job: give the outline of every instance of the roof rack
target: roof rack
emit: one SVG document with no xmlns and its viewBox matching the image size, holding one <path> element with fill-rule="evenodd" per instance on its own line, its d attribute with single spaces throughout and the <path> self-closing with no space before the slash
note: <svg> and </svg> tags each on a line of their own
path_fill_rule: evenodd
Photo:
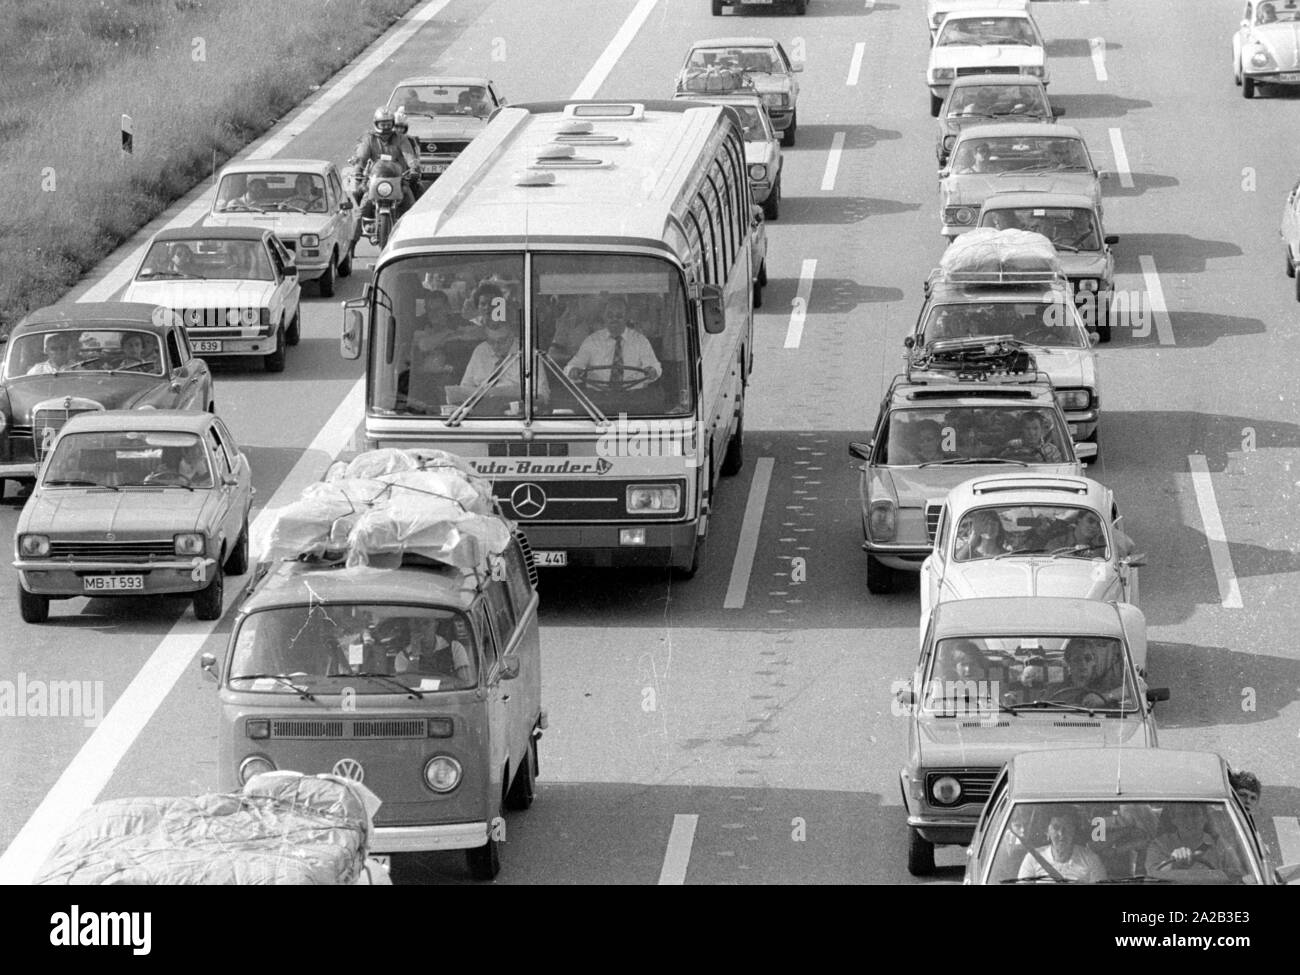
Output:
<svg viewBox="0 0 1300 975">
<path fill-rule="evenodd" d="M 907 362 L 906 381 L 913 383 L 966 381 L 981 382 L 1018 382 L 1023 383 L 1050 382 L 1049 378 L 1037 369 L 1036 361 L 1025 345 L 1010 335 L 939 340 L 917 347 L 911 347 L 905 357 Z"/>
<path fill-rule="evenodd" d="M 960 284 L 1001 285 L 1068 283 L 1068 277 L 1064 272 L 1053 270 L 1040 270 L 1036 271 L 1022 270 L 977 271 L 955 270 L 946 270 L 936 267 L 926 279 L 926 291 L 930 290 L 934 283 L 941 282 Z"/>
</svg>

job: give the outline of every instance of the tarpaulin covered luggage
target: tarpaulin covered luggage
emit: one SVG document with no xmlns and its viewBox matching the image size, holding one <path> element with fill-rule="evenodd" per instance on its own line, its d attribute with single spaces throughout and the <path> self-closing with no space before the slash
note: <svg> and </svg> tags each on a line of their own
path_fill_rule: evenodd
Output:
<svg viewBox="0 0 1300 975">
<path fill-rule="evenodd" d="M 1017 229 L 998 230 L 991 228 L 977 228 L 957 237 L 943 254 L 939 267 L 943 275 L 951 280 L 966 275 L 1008 275 L 1027 274 L 1046 277 L 1064 274 L 1057 252 L 1047 237 L 1037 233 Z"/>
</svg>

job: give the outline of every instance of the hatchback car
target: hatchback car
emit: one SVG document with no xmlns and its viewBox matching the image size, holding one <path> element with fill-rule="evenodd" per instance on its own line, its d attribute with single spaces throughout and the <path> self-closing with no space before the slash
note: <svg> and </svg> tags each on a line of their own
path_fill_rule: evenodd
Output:
<svg viewBox="0 0 1300 975">
<path fill-rule="evenodd" d="M 1064 114 L 1064 109 L 1051 107 L 1041 80 L 1027 75 L 1003 75 L 988 74 L 964 76 L 953 81 L 938 117 L 938 134 L 936 142 L 936 155 L 940 166 L 944 165 L 961 129 L 972 124 L 1031 122 L 1053 122 Z"/>
<path fill-rule="evenodd" d="M 1087 883 L 1122 884 L 1243 884 L 1276 885 L 1296 882 L 1300 867 L 1275 865 L 1230 784 L 1228 766 L 1217 754 L 1166 749 L 1140 751 L 1111 749 L 1026 751 L 1011 758 L 996 779 L 968 849 L 964 884 Z"/>
<path fill-rule="evenodd" d="M 1145 622 L 1136 607 L 1077 599 L 1035 596 L 968 599 L 942 603 L 931 612 L 915 676 L 897 687 L 896 701 L 909 720 L 908 758 L 899 776 L 909 832 L 908 871 L 920 877 L 933 871 L 935 845 L 967 843 L 1002 764 L 1019 752 L 1050 748 L 1110 748 L 1128 751 L 1157 747 L 1157 730 L 1151 704 L 1168 698 L 1168 689 L 1146 689 L 1140 678 L 1146 659 Z"/>
<path fill-rule="evenodd" d="M 8 480 L 31 484 L 56 434 L 71 417 L 90 411 L 148 408 L 214 410 L 213 381 L 206 362 L 193 356 L 184 327 L 156 315 L 153 305 L 118 303 L 69 303 L 42 308 L 24 317 L 1 342 L 4 363 L 0 366 L 0 491 Z"/>
<path fill-rule="evenodd" d="M 1240 24 L 1232 39 L 1233 77 L 1235 84 L 1241 87 L 1243 97 L 1250 99 L 1265 86 L 1292 87 L 1300 84 L 1300 7 L 1295 0 L 1247 0 Z"/>
<path fill-rule="evenodd" d="M 954 12 L 962 12 L 978 8 L 982 9 L 999 8 L 1028 11 L 1030 0 L 927 0 L 925 13 L 931 45 L 945 17 Z"/>
<path fill-rule="evenodd" d="M 797 108 L 799 85 L 796 75 L 803 71 L 803 63 L 791 61 L 781 44 L 773 39 L 756 37 L 730 37 L 697 41 L 691 47 L 677 79 L 676 90 L 682 92 L 691 90 L 689 78 L 698 73 L 713 69 L 743 73 L 760 96 L 783 146 L 795 146 L 797 127 Z"/>
<path fill-rule="evenodd" d="M 271 229 L 294 260 L 300 282 L 315 281 L 321 297 L 332 297 L 337 279 L 351 275 L 354 231 L 358 214 L 334 164 L 326 160 L 278 159 L 271 161 L 245 160 L 228 164 L 221 173 L 212 206 L 203 224 L 210 227 L 250 227 Z"/>
<path fill-rule="evenodd" d="M 295 262 L 271 229 L 250 227 L 169 228 L 155 234 L 121 300 L 146 303 L 172 310 L 188 331 L 194 351 L 208 357 L 259 355 L 267 372 L 283 372 L 287 346 L 298 344 L 300 336 L 300 286 Z"/>
<path fill-rule="evenodd" d="M 484 77 L 427 75 L 404 78 L 397 83 L 387 103 L 389 110 L 404 109 L 408 123 L 408 134 L 419 144 L 421 177 L 425 186 L 436 181 L 482 130 L 493 113 L 508 102 L 499 95 L 493 80 Z"/>
<path fill-rule="evenodd" d="M 40 479 L 20 516 L 15 536 L 21 615 L 26 622 L 39 624 L 48 618 L 50 600 L 83 597 L 182 594 L 192 596 L 197 619 L 216 620 L 222 612 L 225 574 L 240 575 L 247 571 L 249 516 L 253 494 L 249 464 L 223 422 L 209 412 L 132 410 L 89 413 L 74 418 L 62 428 L 41 471 Z"/>
<path fill-rule="evenodd" d="M 931 48 L 926 78 L 930 93 L 930 115 L 937 116 L 950 86 L 958 77 L 987 73 L 1028 75 L 1040 79 L 1044 86 L 1049 84 L 1050 78 L 1045 59 L 1045 42 L 1033 18 L 1026 10 L 989 6 L 958 10 L 948 13 L 941 22 Z"/>
</svg>

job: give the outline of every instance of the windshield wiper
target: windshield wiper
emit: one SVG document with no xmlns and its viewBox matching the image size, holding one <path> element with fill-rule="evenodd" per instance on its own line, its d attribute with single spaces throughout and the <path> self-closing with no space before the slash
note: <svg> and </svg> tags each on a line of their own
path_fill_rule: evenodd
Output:
<svg viewBox="0 0 1300 975">
<path fill-rule="evenodd" d="M 473 392 L 446 420 L 446 425 L 450 427 L 459 426 L 505 373 L 506 369 L 520 358 L 520 353 L 517 348 L 503 358 L 489 376 L 478 385 Z"/>
<path fill-rule="evenodd" d="M 1021 709 L 1058 709 L 1084 713 L 1093 717 L 1097 711 L 1106 709 L 1090 708 L 1084 706 L 1049 700 L 1039 700 L 1008 706 L 1014 711 Z"/>
<path fill-rule="evenodd" d="M 423 700 L 424 694 L 417 689 L 398 681 L 389 675 L 375 672 L 359 672 L 361 673 L 337 675 L 345 678 L 350 677 L 366 679 L 384 683 L 412 696 L 416 699 Z"/>
<path fill-rule="evenodd" d="M 1085 545 L 1079 544 L 1077 545 L 1066 546 L 1053 550 L 1049 554 L 1054 557 L 1063 555 L 1080 554 L 1100 549 L 1104 551 L 1106 546 L 1102 544 Z"/>
<path fill-rule="evenodd" d="M 74 486 L 97 487 L 112 487 L 109 485 L 101 485 L 98 481 L 78 479 L 48 479 L 43 482 L 43 486 Z"/>
<path fill-rule="evenodd" d="M 1039 876 L 1007 878 L 999 882 L 1003 884 L 1042 883 L 1049 883 L 1056 884 L 1060 883 L 1069 884 L 1076 883 L 1076 881 L 1059 875 L 1055 877 L 1044 875 L 1037 875 Z"/>
<path fill-rule="evenodd" d="M 308 689 L 296 683 L 282 675 L 262 673 L 264 674 L 242 674 L 228 678 L 231 682 L 239 680 L 272 679 L 295 691 L 301 699 L 315 702 L 316 698 Z"/>
<path fill-rule="evenodd" d="M 1029 466 L 1026 462 L 1007 458 L 975 457 L 973 458 L 953 458 L 941 461 L 934 461 L 924 463 L 918 466 L 922 468 L 933 466 L 958 465 L 990 463 L 1012 464 L 1023 467 Z"/>
<path fill-rule="evenodd" d="M 590 418 L 598 424 L 603 425 L 608 423 L 608 419 L 600 408 L 573 381 L 545 350 L 537 353 L 545 367 L 578 402 L 588 414 Z"/>
<path fill-rule="evenodd" d="M 1148 874 L 1135 874 L 1126 877 L 1110 878 L 1094 881 L 1097 884 L 1115 884 L 1146 883 L 1167 884 L 1175 882 L 1165 878 L 1156 877 Z"/>
</svg>

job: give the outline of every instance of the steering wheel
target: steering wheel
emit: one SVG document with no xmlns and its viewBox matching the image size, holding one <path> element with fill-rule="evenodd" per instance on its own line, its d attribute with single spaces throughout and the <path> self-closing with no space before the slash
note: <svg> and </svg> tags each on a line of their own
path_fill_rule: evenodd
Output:
<svg viewBox="0 0 1300 975">
<path fill-rule="evenodd" d="M 165 469 L 154 470 L 142 480 L 145 485 L 165 485 L 190 486 L 190 478 L 178 472 Z"/>
<path fill-rule="evenodd" d="M 1206 860 L 1202 852 L 1198 850 L 1193 852 L 1191 859 L 1184 869 L 1188 867 L 1193 863 L 1197 863 L 1211 870 L 1218 870 L 1220 869 Z M 1151 868 L 1155 871 L 1161 870 L 1177 863 L 1172 855 Z"/>
<path fill-rule="evenodd" d="M 577 370 L 575 378 L 583 386 L 596 392 L 626 392 L 651 378 L 651 368 L 625 365 L 621 367 L 625 375 L 623 380 L 617 382 L 609 378 L 603 380 L 593 379 L 590 374 L 594 372 L 610 373 L 614 366 L 600 366 Z M 636 375 L 627 377 L 628 372 Z"/>
<path fill-rule="evenodd" d="M 1108 703 L 1101 693 L 1083 686 L 1065 688 L 1058 692 L 1053 694 L 1048 703 L 1056 703 L 1077 705 L 1085 707 L 1102 708 L 1106 707 Z"/>
</svg>

